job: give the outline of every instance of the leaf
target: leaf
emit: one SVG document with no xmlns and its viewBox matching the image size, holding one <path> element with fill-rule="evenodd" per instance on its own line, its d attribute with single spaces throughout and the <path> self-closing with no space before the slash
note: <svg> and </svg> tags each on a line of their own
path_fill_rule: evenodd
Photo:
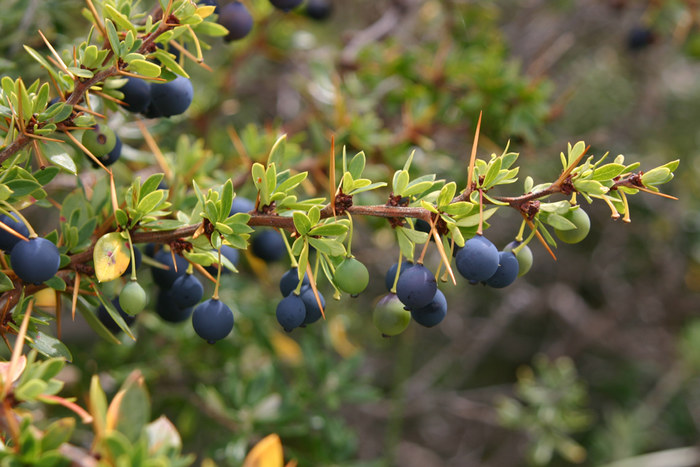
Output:
<svg viewBox="0 0 700 467">
<path fill-rule="evenodd" d="M 166 416 L 161 416 L 146 426 L 146 434 L 148 441 L 149 452 L 153 453 L 164 452 L 179 451 L 183 445 L 179 434 L 177 430 L 170 420 Z"/>
<path fill-rule="evenodd" d="M 440 208 L 443 212 L 452 216 L 461 217 L 465 216 L 471 213 L 473 210 L 479 208 L 475 204 L 463 201 L 459 201 L 461 202 L 452 203 Z"/>
<path fill-rule="evenodd" d="M 334 256 L 346 256 L 346 250 L 343 244 L 339 241 L 335 239 L 325 238 L 317 238 L 309 237 L 308 240 L 310 245 L 320 252 L 327 255 Z"/>
<path fill-rule="evenodd" d="M 324 225 L 318 226 L 309 231 L 307 235 L 316 236 L 336 236 L 345 234 L 348 230 L 347 226 L 340 224 L 328 224 Z"/>
<path fill-rule="evenodd" d="M 16 388 L 14 394 L 17 399 L 21 401 L 30 401 L 34 399 L 45 391 L 48 385 L 45 381 L 38 379 L 32 379 L 27 382 L 23 384 Z"/>
<path fill-rule="evenodd" d="M 117 10 L 107 2 L 103 6 L 105 14 L 109 16 L 120 28 L 126 30 L 131 31 L 136 35 L 136 30 L 133 24 L 129 20 L 129 18 Z"/>
<path fill-rule="evenodd" d="M 646 172 L 642 176 L 642 183 L 645 185 L 655 185 L 662 184 L 668 181 L 673 177 L 671 171 L 667 168 L 662 166 L 663 167 L 657 167 Z"/>
<path fill-rule="evenodd" d="M 155 230 L 173 230 L 182 226 L 185 225 L 183 222 L 175 220 L 169 219 L 158 219 L 160 220 L 153 221 L 146 223 L 140 224 L 144 229 Z"/>
<path fill-rule="evenodd" d="M 457 226 L 462 227 L 468 227 L 477 226 L 479 223 L 479 212 L 471 215 L 467 217 L 457 220 Z M 487 209 L 483 211 L 483 219 L 486 220 L 492 216 L 499 208 L 490 208 L 492 209 Z"/>
<path fill-rule="evenodd" d="M 146 60 L 139 59 L 135 59 L 130 61 L 128 65 L 128 70 L 132 72 L 137 73 L 146 77 L 155 78 L 161 76 L 161 68 L 154 63 L 150 62 Z"/>
<path fill-rule="evenodd" d="M 546 216 L 543 216 L 543 221 L 550 225 L 558 230 L 571 230 L 576 229 L 576 225 L 564 217 L 558 214 L 552 213 Z"/>
<path fill-rule="evenodd" d="M 63 358 L 68 362 L 72 362 L 72 355 L 69 349 L 63 342 L 56 338 L 40 331 L 34 333 L 30 332 L 31 341 L 29 341 L 29 345 L 43 355 L 50 358 L 58 357 Z"/>
<path fill-rule="evenodd" d="M 0 292 L 3 292 L 14 289 L 14 285 L 10 278 L 5 274 L 1 272 L 0 273 Z"/>
<path fill-rule="evenodd" d="M 418 244 L 422 244 L 429 240 L 429 233 L 417 230 L 405 228 L 401 228 L 404 235 L 412 242 Z"/>
<path fill-rule="evenodd" d="M 109 19 L 105 19 L 105 27 L 107 35 L 108 40 L 112 49 L 112 50 L 117 57 L 121 56 L 120 44 L 119 37 L 113 22 Z"/>
<path fill-rule="evenodd" d="M 233 186 L 231 179 L 228 179 L 222 188 L 220 215 L 218 220 L 222 221 L 226 220 L 229 216 L 231 209 L 234 197 Z"/>
<path fill-rule="evenodd" d="M 602 185 L 599 181 L 591 180 L 575 180 L 573 183 L 574 188 L 579 191 L 585 193 L 592 195 L 600 195 L 604 194 L 608 192 L 608 188 Z"/>
<path fill-rule="evenodd" d="M 57 276 L 55 276 L 50 279 L 44 282 L 44 284 L 53 289 L 59 291 L 65 291 L 66 289 L 66 284 L 64 280 Z"/>
<path fill-rule="evenodd" d="M 293 214 L 293 221 L 296 229 L 298 233 L 302 236 L 306 235 L 310 230 L 312 225 L 308 217 L 303 213 L 299 211 L 295 211 Z"/>
<path fill-rule="evenodd" d="M 243 467 L 281 467 L 284 465 L 283 450 L 280 438 L 277 434 L 270 434 L 257 443 L 251 450 L 243 461 Z"/>
<path fill-rule="evenodd" d="M 567 164 L 567 168 L 573 164 L 584 152 L 586 148 L 585 142 L 579 140 L 572 148 L 570 144 L 569 145 L 568 157 Z"/>
<path fill-rule="evenodd" d="M 272 164 L 278 164 L 283 161 L 286 150 L 287 135 L 283 134 L 276 140 L 272 147 L 268 156 L 267 165 L 269 166 Z"/>
<path fill-rule="evenodd" d="M 407 187 L 410 180 L 409 174 L 406 170 L 396 171 L 392 184 L 393 188 L 393 195 L 399 195 L 403 196 L 403 192 Z"/>
<path fill-rule="evenodd" d="M 364 170 L 366 163 L 366 157 L 363 151 L 356 154 L 351 160 L 348 165 L 348 170 L 354 179 L 360 178 Z"/>
<path fill-rule="evenodd" d="M 128 438 L 130 442 L 135 443 L 141 434 L 143 428 L 148 422 L 150 418 L 151 406 L 148 393 L 145 387 L 143 376 L 137 369 L 129 375 L 119 391 L 123 393 L 121 400 L 116 421 L 116 427 L 117 431 L 123 434 Z"/>
<path fill-rule="evenodd" d="M 276 187 L 275 192 L 286 192 L 296 187 L 307 178 L 309 172 L 301 172 L 290 177 L 286 180 L 281 183 Z"/>
<path fill-rule="evenodd" d="M 387 186 L 387 182 L 379 182 L 375 183 L 372 183 L 366 186 L 357 189 L 353 189 L 349 194 L 353 194 L 353 195 L 369 191 L 386 186 Z"/>
<path fill-rule="evenodd" d="M 95 274 L 99 282 L 105 282 L 113 280 L 121 276 L 126 270 L 130 261 L 130 254 L 126 243 L 118 232 L 112 232 L 102 236 L 96 243 L 93 254 L 93 258 L 95 269 Z"/>
<path fill-rule="evenodd" d="M 502 163 L 502 158 L 497 158 L 491 162 L 487 172 L 485 175 L 484 180 L 481 186 L 485 189 L 489 189 L 493 186 L 494 182 L 498 176 L 501 169 Z"/>
<path fill-rule="evenodd" d="M 89 411 L 93 418 L 93 422 L 95 426 L 95 431 L 98 438 L 104 434 L 105 430 L 107 407 L 107 398 L 101 386 L 97 375 L 93 375 L 91 380 L 89 392 Z"/>
<path fill-rule="evenodd" d="M 165 175 L 161 173 L 157 173 L 150 176 L 146 179 L 141 186 L 139 193 L 140 199 L 146 196 L 157 189 Z"/>
<path fill-rule="evenodd" d="M 78 310 L 92 329 L 103 339 L 112 344 L 121 344 L 121 341 L 114 336 L 101 322 L 94 311 L 94 306 L 90 305 L 82 296 L 78 296 Z"/>
<path fill-rule="evenodd" d="M 442 187 L 440 192 L 436 203 L 438 207 L 446 206 L 450 204 L 456 192 L 456 182 L 451 182 Z"/>
<path fill-rule="evenodd" d="M 163 190 L 158 190 L 150 193 L 144 197 L 140 200 L 136 209 L 144 216 L 156 209 L 164 199 L 166 194 Z"/>
<path fill-rule="evenodd" d="M 624 165 L 620 164 L 613 163 L 609 163 L 595 169 L 592 175 L 591 180 L 603 181 L 607 180 L 611 180 L 621 174 L 625 167 Z"/>
</svg>

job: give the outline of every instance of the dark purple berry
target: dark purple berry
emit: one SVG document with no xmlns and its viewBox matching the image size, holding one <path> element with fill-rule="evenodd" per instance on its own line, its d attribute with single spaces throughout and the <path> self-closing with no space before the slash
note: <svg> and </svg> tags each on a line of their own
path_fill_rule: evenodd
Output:
<svg viewBox="0 0 700 467">
<path fill-rule="evenodd" d="M 16 221 L 13 217 L 3 214 L 0 217 L 0 221 L 17 232 L 27 237 L 29 236 L 29 231 L 25 224 L 18 218 Z M 0 249 L 6 252 L 10 252 L 12 249 L 21 239 L 3 229 L 0 229 Z"/>
<path fill-rule="evenodd" d="M 330 17 L 332 13 L 333 9 L 333 5 L 331 0 L 307 0 L 305 8 L 305 12 L 307 16 L 315 20 L 320 21 L 324 20 Z"/>
<path fill-rule="evenodd" d="M 291 10 L 295 8 L 301 4 L 303 0 L 270 0 L 270 2 L 275 8 L 280 9 L 286 12 Z"/>
<path fill-rule="evenodd" d="M 137 113 L 145 112 L 148 107 L 151 100 L 151 88 L 149 83 L 143 79 L 132 77 L 128 77 L 126 82 L 121 88 L 117 89 L 125 96 L 121 99 L 124 103 L 123 108 L 130 112 Z"/>
<path fill-rule="evenodd" d="M 490 278 L 485 281 L 486 285 L 496 288 L 503 288 L 514 282 L 518 275 L 519 269 L 519 264 L 515 254 L 511 251 L 504 251 L 499 253 L 499 265 L 495 273 Z"/>
<path fill-rule="evenodd" d="M 286 254 L 286 247 L 280 233 L 274 230 L 262 230 L 253 236 L 251 244 L 251 253 L 267 262 L 274 262 L 280 260 Z"/>
<path fill-rule="evenodd" d="M 98 308 L 97 313 L 98 318 L 103 325 L 111 332 L 114 334 L 120 333 L 121 329 L 118 324 L 114 320 L 107 310 L 104 305 L 101 304 Z M 128 314 L 123 311 L 119 303 L 119 298 L 116 297 L 110 301 L 113 306 L 128 326 L 131 326 L 135 321 L 136 317 Z"/>
<path fill-rule="evenodd" d="M 295 290 L 298 285 L 299 281 L 298 276 L 298 271 L 297 267 L 292 267 L 291 269 L 284 273 L 280 281 L 279 286 L 283 297 L 285 297 Z M 302 284 L 302 288 L 309 285 L 309 280 L 307 275 L 305 274 L 303 278 Z"/>
<path fill-rule="evenodd" d="M 233 313 L 230 308 L 218 299 L 211 298 L 203 302 L 195 308 L 192 314 L 192 321 L 195 332 L 209 343 L 213 343 L 224 338 L 230 334 L 234 324 L 234 318 Z"/>
<path fill-rule="evenodd" d="M 19 278 L 27 283 L 40 284 L 54 276 L 58 270 L 60 263 L 60 254 L 57 248 L 51 241 L 40 237 L 18 242 L 13 248 L 10 257 L 12 268 Z"/>
<path fill-rule="evenodd" d="M 180 307 L 178 302 L 174 299 L 170 290 L 166 290 L 160 289 L 158 295 L 155 309 L 157 314 L 165 321 L 173 323 L 178 323 L 187 320 L 192 314 L 194 307 Z"/>
<path fill-rule="evenodd" d="M 151 101 L 147 114 L 152 110 L 154 115 L 168 117 L 184 113 L 190 105 L 193 99 L 193 87 L 191 81 L 187 78 L 180 76 L 171 81 L 163 83 L 151 83 L 151 91 L 150 89 Z"/>
<path fill-rule="evenodd" d="M 458 270 L 463 277 L 470 281 L 484 281 L 488 279 L 496 272 L 499 262 L 499 253 L 496 247 L 487 239 L 481 235 L 477 235 L 466 241 L 464 247 L 456 254 L 455 261 Z"/>
<path fill-rule="evenodd" d="M 160 287 L 166 289 L 170 289 L 177 278 L 185 274 L 188 266 L 188 261 L 179 255 L 175 255 L 175 259 L 177 268 L 174 266 L 171 252 L 162 249 L 154 254 L 153 259 L 169 268 L 168 270 L 155 267 L 151 267 L 152 276 L 155 283 Z"/>
<path fill-rule="evenodd" d="M 306 318 L 306 310 L 305 303 L 299 295 L 292 293 L 279 302 L 276 309 L 276 316 L 279 323 L 286 332 L 290 332 L 295 328 L 303 324 Z"/>
<path fill-rule="evenodd" d="M 248 213 L 256 208 L 255 207 L 254 202 L 244 197 L 240 196 L 236 196 L 233 200 L 230 212 L 230 216 L 239 213 Z"/>
<path fill-rule="evenodd" d="M 218 23 L 223 26 L 228 30 L 228 34 L 223 39 L 228 42 L 242 39 L 249 34 L 253 27 L 253 18 L 249 11 L 242 3 L 236 1 L 221 7 L 219 14 Z"/>
<path fill-rule="evenodd" d="M 414 321 L 425 327 L 432 327 L 440 323 L 445 317 L 447 309 L 447 304 L 446 299 L 442 291 L 438 290 L 437 291 L 434 298 L 427 306 L 421 308 L 411 309 L 411 315 Z"/>
<path fill-rule="evenodd" d="M 300 296 L 305 306 L 305 318 L 302 324 L 306 325 L 314 323 L 322 317 L 322 313 L 315 296 L 312 287 L 308 286 L 302 289 Z M 326 304 L 325 299 L 322 294 L 318 291 L 319 298 L 324 311 Z"/>
<path fill-rule="evenodd" d="M 433 299 L 437 291 L 437 283 L 435 278 L 431 271 L 421 264 L 416 264 L 400 275 L 396 289 L 396 294 L 403 304 L 409 309 L 420 308 L 428 305 Z"/>
<path fill-rule="evenodd" d="M 385 276 L 385 284 L 388 291 L 390 291 L 394 284 L 399 264 L 395 263 L 387 272 Z M 413 262 L 409 261 L 402 261 L 401 266 L 401 270 L 399 276 L 403 275 L 405 271 L 409 269 L 413 266 Z"/>
<path fill-rule="evenodd" d="M 203 298 L 203 287 L 198 278 L 191 274 L 185 274 L 185 275 L 178 277 L 173 283 L 171 290 L 170 290 L 172 299 L 173 298 L 180 308 L 187 308 L 196 305 Z"/>
</svg>

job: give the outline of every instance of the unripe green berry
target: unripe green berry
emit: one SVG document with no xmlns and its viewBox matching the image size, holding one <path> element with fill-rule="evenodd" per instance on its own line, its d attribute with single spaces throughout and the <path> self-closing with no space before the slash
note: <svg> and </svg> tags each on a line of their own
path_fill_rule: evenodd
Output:
<svg viewBox="0 0 700 467">
<path fill-rule="evenodd" d="M 89 129 L 84 131 L 81 142 L 94 156 L 100 158 L 108 154 L 116 146 L 116 135 L 107 125 L 95 125 L 94 129 Z"/>
<path fill-rule="evenodd" d="M 556 235 L 562 242 L 572 244 L 581 242 L 588 234 L 590 230 L 590 219 L 586 212 L 581 207 L 577 206 L 571 209 L 565 214 L 562 216 L 574 224 L 577 228 L 567 230 L 554 229 Z"/>
<path fill-rule="evenodd" d="M 345 258 L 343 262 L 336 268 L 334 279 L 336 286 L 342 291 L 355 296 L 365 290 L 369 282 L 369 273 L 364 264 L 354 258 Z"/>
<path fill-rule="evenodd" d="M 136 315 L 144 309 L 148 301 L 148 297 L 145 291 L 137 281 L 130 280 L 122 289 L 119 295 L 119 304 L 124 312 L 130 315 Z"/>
</svg>

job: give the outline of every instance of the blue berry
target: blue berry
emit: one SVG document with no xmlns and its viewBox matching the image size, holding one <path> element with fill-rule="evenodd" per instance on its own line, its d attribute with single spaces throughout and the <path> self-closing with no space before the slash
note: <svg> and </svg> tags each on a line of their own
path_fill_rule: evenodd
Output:
<svg viewBox="0 0 700 467">
<path fill-rule="evenodd" d="M 437 283 L 435 278 L 431 271 L 421 264 L 416 264 L 404 273 L 400 275 L 396 289 L 396 294 L 403 304 L 409 309 L 420 308 L 428 305 L 433 299 L 437 291 Z"/>
<path fill-rule="evenodd" d="M 253 27 L 253 17 L 245 6 L 238 1 L 226 5 L 220 9 L 218 23 L 223 26 L 228 30 L 228 34 L 223 39 L 228 42 L 241 39 L 249 34 Z"/>
<path fill-rule="evenodd" d="M 151 100 L 151 88 L 149 83 L 143 79 L 132 77 L 128 77 L 126 82 L 121 88 L 117 89 L 125 96 L 121 99 L 124 103 L 123 108 L 130 112 L 137 113 L 145 112 L 149 105 Z"/>
<path fill-rule="evenodd" d="M 447 307 L 446 299 L 442 291 L 438 290 L 437 291 L 434 298 L 427 306 L 421 308 L 411 309 L 411 315 L 414 321 L 423 326 L 428 327 L 432 327 L 440 323 L 446 315 Z"/>
<path fill-rule="evenodd" d="M 331 0 L 307 0 L 305 8 L 305 12 L 307 16 L 314 20 L 321 21 L 327 19 L 332 13 L 333 9 L 333 5 Z"/>
<path fill-rule="evenodd" d="M 0 221 L 17 232 L 27 237 L 29 236 L 29 231 L 26 225 L 18 218 L 15 220 L 8 215 L 2 214 L 0 217 Z M 3 229 L 0 229 L 0 249 L 6 252 L 10 252 L 12 249 L 21 239 Z"/>
<path fill-rule="evenodd" d="M 192 314 L 192 321 L 195 332 L 209 343 L 213 343 L 224 338 L 230 334 L 234 324 L 234 318 L 233 313 L 230 308 L 218 299 L 211 298 L 203 302 L 195 308 Z"/>
<path fill-rule="evenodd" d="M 311 324 L 319 320 L 322 316 L 321 308 L 319 308 L 318 303 L 311 287 L 309 286 L 302 289 L 300 296 L 305 306 L 305 318 L 303 322 L 303 325 Z M 326 304 L 325 299 L 319 290 L 318 294 L 323 308 L 325 311 Z"/>
<path fill-rule="evenodd" d="M 295 328 L 303 324 L 306 318 L 306 309 L 305 304 L 301 297 L 293 293 L 292 293 L 281 300 L 278 304 L 276 310 L 276 316 L 279 323 L 286 332 L 290 332 Z"/>
<path fill-rule="evenodd" d="M 160 287 L 166 289 L 170 289 L 177 278 L 185 274 L 188 266 L 188 261 L 179 255 L 175 255 L 175 261 L 177 265 L 177 272 L 173 260 L 173 255 L 168 251 L 162 249 L 157 251 L 153 257 L 154 260 L 170 268 L 166 270 L 156 267 L 152 267 L 151 271 L 154 282 Z"/>
<path fill-rule="evenodd" d="M 499 253 L 499 265 L 495 273 L 490 278 L 485 281 L 486 285 L 496 288 L 503 288 L 514 282 L 518 275 L 519 269 L 519 264 L 515 254 L 511 251 L 504 251 Z"/>
<path fill-rule="evenodd" d="M 181 307 L 179 303 L 174 299 L 170 290 L 159 289 L 155 310 L 158 315 L 165 321 L 173 323 L 178 323 L 187 320 L 192 314 L 194 307 Z"/>
<path fill-rule="evenodd" d="M 298 276 L 298 271 L 297 267 L 293 267 L 283 274 L 279 284 L 280 290 L 283 297 L 285 297 L 295 290 L 298 285 L 299 281 Z M 309 285 L 309 277 L 305 274 L 303 278 L 302 284 L 302 288 Z"/>
<path fill-rule="evenodd" d="M 303 0 L 270 0 L 270 2 L 275 8 L 280 9 L 286 12 L 291 10 L 295 8 L 301 4 Z"/>
<path fill-rule="evenodd" d="M 57 248 L 51 241 L 40 237 L 18 242 L 13 248 L 10 257 L 12 268 L 19 278 L 27 283 L 40 284 L 54 276 L 58 270 L 60 263 L 60 254 Z"/>
<path fill-rule="evenodd" d="M 487 239 L 481 235 L 477 235 L 466 241 L 464 246 L 457 254 L 455 258 L 456 265 L 458 270 L 463 277 L 470 281 L 484 281 L 488 279 L 496 272 L 499 262 L 499 253 L 497 248 Z"/>
<path fill-rule="evenodd" d="M 185 275 L 178 277 L 173 283 L 171 290 L 171 297 L 173 298 L 180 308 L 187 308 L 196 305 L 203 298 L 203 287 L 198 278 L 191 274 L 185 274 Z"/>
<path fill-rule="evenodd" d="M 193 99 L 193 87 L 190 80 L 181 76 L 179 76 L 172 81 L 163 83 L 151 83 L 151 101 L 147 112 L 152 111 L 152 115 L 168 117 L 184 113 L 190 105 Z"/>
<path fill-rule="evenodd" d="M 395 279 L 399 264 L 395 263 L 387 272 L 385 276 L 385 283 L 387 290 L 391 290 L 394 284 Z M 405 271 L 409 269 L 413 266 L 413 262 L 409 261 L 403 261 L 401 265 L 401 270 L 399 276 L 403 275 Z"/>
<path fill-rule="evenodd" d="M 286 247 L 280 233 L 274 230 L 263 230 L 254 235 L 251 244 L 251 253 L 267 262 L 274 262 L 280 260 L 286 254 Z"/>
</svg>

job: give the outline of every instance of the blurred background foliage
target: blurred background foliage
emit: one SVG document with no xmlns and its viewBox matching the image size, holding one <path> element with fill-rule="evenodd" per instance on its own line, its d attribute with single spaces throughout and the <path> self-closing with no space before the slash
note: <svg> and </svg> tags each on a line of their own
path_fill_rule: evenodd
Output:
<svg viewBox="0 0 700 467">
<path fill-rule="evenodd" d="M 412 326 L 401 336 L 384 340 L 373 327 L 369 310 L 384 290 L 384 272 L 399 256 L 388 223 L 377 219 L 359 219 L 353 253 L 371 269 L 371 287 L 358 299 L 329 300 L 326 322 L 285 335 L 274 320 L 278 281 L 287 264 L 265 265 L 245 254 L 238 274 L 224 277 L 222 299 L 235 306 L 236 324 L 233 336 L 211 347 L 195 336 L 190 325 L 164 325 L 151 310 L 142 314 L 135 325 L 136 343 L 123 336 L 120 347 L 100 341 L 81 323 L 64 320 L 63 337 L 75 359 L 62 376 L 71 392 L 82 400 L 94 372 L 113 392 L 135 367 L 143 372 L 152 397 L 153 412 L 168 415 L 182 434 L 185 450 L 224 465 L 239 465 L 251 445 L 272 431 L 280 434 L 287 458 L 296 458 L 300 465 L 401 466 L 603 465 L 626 459 L 633 465 L 698 465 L 700 450 L 678 450 L 696 443 L 700 430 L 700 322 L 696 313 L 700 286 L 699 144 L 700 140 L 700 27 L 695 2 L 626 0 L 502 0 L 484 3 L 461 0 L 377 0 L 335 1 L 332 19 L 316 23 L 299 12 L 275 13 L 267 0 L 246 0 L 256 20 L 252 35 L 232 45 L 213 40 L 204 58 L 213 71 L 187 63 L 195 85 L 195 101 L 186 118 L 147 122 L 176 174 L 169 182 L 176 193 L 193 179 L 208 185 L 232 177 L 241 195 L 252 197 L 255 191 L 248 179 L 250 161 L 263 159 L 279 133 L 287 132 L 295 168 L 311 172 L 306 194 L 324 196 L 331 133 L 349 152 L 366 151 L 369 178 L 385 179 L 416 148 L 415 174 L 434 173 L 463 185 L 478 111 L 484 110 L 480 156 L 499 151 L 508 143 L 520 154 L 521 178 L 532 174 L 537 184 L 557 177 L 559 152 L 568 141 L 586 140 L 594 154 L 625 154 L 649 167 L 680 157 L 679 177 L 667 188 L 681 199 L 677 203 L 650 196 L 634 197 L 631 224 L 614 223 L 604 205 L 591 207 L 592 233 L 580 244 L 560 247 L 556 262 L 537 244 L 532 271 L 505 290 L 443 285 L 450 306 L 446 320 L 434 330 Z M 37 28 L 62 49 L 78 42 L 87 30 L 79 0 L 0 0 L 0 73 L 32 79 L 45 76 L 20 46 L 26 44 L 43 51 Z M 116 112 L 109 119 L 127 146 L 114 174 L 125 184 L 138 174 L 159 170 L 135 123 Z M 491 220 L 490 239 L 501 248 L 515 236 L 519 223 L 515 212 Z M 359 203 L 385 203 L 387 192 L 381 190 L 356 198 Z M 637 456 L 659 450 L 663 464 Z M 99 176 L 84 160 L 82 178 Z M 429 255 L 426 264 L 434 268 L 439 260 Z M 649 40 L 634 40 L 641 29 Z"/>
</svg>

